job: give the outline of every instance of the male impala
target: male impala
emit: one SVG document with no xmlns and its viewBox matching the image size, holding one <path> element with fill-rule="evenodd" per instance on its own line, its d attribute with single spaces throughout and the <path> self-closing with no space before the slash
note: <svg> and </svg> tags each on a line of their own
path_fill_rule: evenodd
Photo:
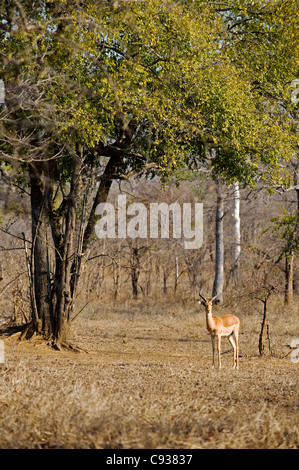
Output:
<svg viewBox="0 0 299 470">
<path fill-rule="evenodd" d="M 217 338 L 218 360 L 219 369 L 221 366 L 221 336 L 227 336 L 232 346 L 234 351 L 233 364 L 233 368 L 238 368 L 239 345 L 238 340 L 239 334 L 240 322 L 239 318 L 232 314 L 225 315 L 220 317 L 216 317 L 212 316 L 212 308 L 213 302 L 217 296 L 213 297 L 210 301 L 205 299 L 200 293 L 199 295 L 203 301 L 199 300 L 199 304 L 204 305 L 206 310 L 206 320 L 207 328 L 211 336 L 212 341 L 213 353 L 213 365 L 214 367 L 215 355 L 215 350 L 216 336 Z M 214 304 L 218 303 L 220 301 L 215 301 Z"/>
</svg>

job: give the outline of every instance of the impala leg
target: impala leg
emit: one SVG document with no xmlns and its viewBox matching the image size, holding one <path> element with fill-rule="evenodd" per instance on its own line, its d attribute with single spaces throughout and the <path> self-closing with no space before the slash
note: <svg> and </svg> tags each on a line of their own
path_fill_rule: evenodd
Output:
<svg viewBox="0 0 299 470">
<path fill-rule="evenodd" d="M 217 340 L 218 356 L 218 366 L 220 370 L 221 367 L 221 336 L 219 335 L 217 336 Z"/>
<path fill-rule="evenodd" d="M 212 346 L 213 354 L 213 358 L 212 367 L 214 367 L 215 363 L 215 350 L 216 342 L 216 338 L 215 336 L 211 336 Z"/>
<path fill-rule="evenodd" d="M 233 348 L 233 368 L 236 368 L 237 366 L 237 348 L 236 344 L 235 339 L 233 336 L 233 334 L 232 333 L 229 337 L 228 335 L 228 339 L 231 344 Z"/>
<path fill-rule="evenodd" d="M 237 331 L 239 330 L 235 331 L 235 335 L 236 349 L 236 367 L 238 370 L 239 366 L 239 331 Z"/>
</svg>

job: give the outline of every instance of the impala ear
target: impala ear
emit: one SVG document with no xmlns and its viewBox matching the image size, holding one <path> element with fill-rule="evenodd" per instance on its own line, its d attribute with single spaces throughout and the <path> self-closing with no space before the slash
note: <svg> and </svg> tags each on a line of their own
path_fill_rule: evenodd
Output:
<svg viewBox="0 0 299 470">
<path fill-rule="evenodd" d="M 221 302 L 219 301 L 221 300 L 217 299 L 212 303 L 215 305 L 219 304 Z"/>
</svg>

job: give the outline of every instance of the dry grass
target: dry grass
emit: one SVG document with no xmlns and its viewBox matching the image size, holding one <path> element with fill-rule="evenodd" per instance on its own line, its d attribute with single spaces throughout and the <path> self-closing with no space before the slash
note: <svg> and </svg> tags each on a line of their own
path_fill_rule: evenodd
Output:
<svg viewBox="0 0 299 470">
<path fill-rule="evenodd" d="M 139 302 L 131 305 L 129 301 L 114 307 L 91 308 L 74 322 L 73 341 L 89 350 L 89 354 L 59 353 L 36 341 L 19 343 L 16 337 L 5 338 L 6 363 L 0 368 L 0 448 L 299 448 L 298 414 L 299 407 L 298 386 L 298 364 L 292 363 L 286 345 L 299 336 L 297 325 L 298 312 L 295 307 L 289 315 L 279 313 L 281 306 L 273 304 L 269 320 L 272 354 L 262 358 L 258 357 L 258 336 L 261 316 L 254 310 L 248 311 L 239 305 L 233 311 L 239 314 L 242 324 L 240 340 L 240 371 L 232 371 L 232 354 L 228 341 L 223 340 L 223 370 L 211 369 L 211 344 L 205 328 L 204 312 L 196 307 L 185 308 L 174 303 L 146 305 Z M 220 307 L 215 314 L 223 313 Z"/>
</svg>

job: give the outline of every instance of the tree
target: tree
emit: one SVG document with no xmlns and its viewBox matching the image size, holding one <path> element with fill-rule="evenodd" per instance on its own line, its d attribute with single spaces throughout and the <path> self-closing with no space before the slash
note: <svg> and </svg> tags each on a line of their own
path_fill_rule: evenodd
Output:
<svg viewBox="0 0 299 470">
<path fill-rule="evenodd" d="M 293 155 L 298 144 L 298 134 L 296 124 L 297 105 L 291 99 L 291 83 L 298 73 L 299 34 L 296 22 L 297 8 L 293 1 L 272 1 L 256 0 L 249 2 L 243 0 L 234 2 L 226 2 L 220 5 L 215 4 L 216 11 L 222 16 L 227 27 L 227 34 L 224 41 L 226 52 L 238 70 L 242 68 L 246 77 L 251 86 L 251 98 L 255 99 L 258 112 L 268 114 L 268 122 L 274 119 L 277 124 L 269 129 L 269 133 L 264 133 L 265 128 L 261 127 L 264 141 L 263 146 L 265 153 L 271 158 L 274 153 L 284 155 L 287 161 Z M 277 165 L 283 165 L 278 159 L 274 158 L 272 168 L 262 166 L 263 158 L 256 166 L 256 179 L 268 180 L 272 185 L 278 176 L 277 182 L 282 186 L 288 185 L 289 180 L 286 170 L 284 178 L 282 173 L 276 172 Z M 237 263 L 240 253 L 240 223 L 238 214 L 239 208 L 239 184 L 235 179 L 233 186 L 235 194 L 233 215 L 234 219 L 234 237 L 235 241 L 233 273 L 236 273 Z M 292 297 L 293 262 L 294 252 L 288 248 L 285 252 L 286 268 L 286 301 Z M 253 142 L 262 136 L 254 125 L 247 128 L 251 134 L 251 141 L 247 151 L 244 155 L 255 165 L 255 151 L 251 152 Z M 238 148 L 229 144 L 227 151 L 233 154 L 238 153 Z M 215 285 L 218 275 L 219 267 L 216 262 L 216 268 L 213 296 L 216 291 Z M 284 140 L 286 136 L 283 130 L 286 126 L 289 130 L 289 142 Z M 217 154 L 225 157 L 225 147 Z M 216 166 L 222 163 L 218 156 L 215 162 Z M 271 141 L 272 151 L 268 146 Z M 284 237 L 288 237 L 284 231 Z"/>
<path fill-rule="evenodd" d="M 264 294 L 263 298 L 257 297 L 256 298 L 260 300 L 264 304 L 263 313 L 263 317 L 261 325 L 261 329 L 259 337 L 259 353 L 261 357 L 264 353 L 264 336 L 267 325 L 267 332 L 268 330 L 267 319 L 268 309 L 268 305 L 267 305 L 269 298 L 274 291 L 275 293 L 275 288 L 272 286 L 263 286 Z M 268 335 L 269 337 L 269 332 Z"/>
<path fill-rule="evenodd" d="M 233 208 L 232 212 L 233 224 L 233 235 L 234 239 L 233 246 L 233 253 L 232 274 L 234 283 L 237 284 L 238 277 L 239 263 L 239 259 L 241 251 L 241 242 L 240 219 L 240 194 L 239 183 L 235 182 L 233 185 Z"/>
<path fill-rule="evenodd" d="M 129 259 L 128 261 L 130 277 L 131 277 L 132 292 L 134 299 L 138 299 L 138 287 L 141 287 L 139 283 L 139 279 L 141 268 L 141 257 L 149 250 L 149 246 L 139 246 L 137 240 L 135 243 L 129 242 L 127 246 L 129 250 Z"/>
<path fill-rule="evenodd" d="M 1 158 L 16 172 L 20 187 L 30 187 L 32 231 L 30 240 L 24 239 L 25 247 L 31 247 L 27 257 L 31 282 L 32 321 L 27 334 L 38 333 L 49 339 L 56 348 L 68 347 L 68 328 L 73 314 L 79 278 L 93 238 L 98 204 L 106 201 L 113 181 L 139 172 L 150 176 L 157 172 L 164 182 L 178 168 L 196 170 L 200 166 L 213 167 L 216 174 L 229 181 L 237 180 L 245 184 L 252 182 L 259 164 L 272 175 L 278 172 L 280 155 L 290 153 L 293 145 L 286 114 L 281 124 L 281 115 L 271 116 L 257 92 L 252 92 L 252 72 L 248 67 L 242 70 L 234 55 L 222 47 L 227 36 L 221 37 L 220 31 L 225 31 L 228 16 L 219 11 L 208 1 L 183 0 L 176 2 L 151 0 L 147 2 L 46 2 L 8 1 L 1 6 L 1 71 L 6 87 L 5 105 L 1 112 L 0 144 Z M 216 149 L 215 158 L 209 158 L 212 149 Z M 240 46 L 230 42 L 231 51 Z"/>
<path fill-rule="evenodd" d="M 289 215 L 284 208 L 283 214 L 279 217 L 272 218 L 271 221 L 274 224 L 272 230 L 277 236 L 283 242 L 280 255 L 276 262 L 279 262 L 284 256 L 285 260 L 285 303 L 288 304 L 292 303 L 293 299 L 293 285 L 294 263 L 294 257 L 298 255 L 299 251 L 298 223 L 299 213 L 298 211 Z"/>
<path fill-rule="evenodd" d="M 147 8 L 143 5 L 114 7 L 113 3 L 94 5 L 92 1 L 83 6 L 77 2 L 69 2 L 66 11 L 64 4 L 41 3 L 39 9 L 32 9 L 30 2 L 5 2 L 2 13 L 3 48 L 2 65 L 7 85 L 6 108 L 1 120 L 2 158 L 18 167 L 19 174 L 30 187 L 32 222 L 31 255 L 28 256 L 31 283 L 32 322 L 29 333 L 39 333 L 52 340 L 55 347 L 68 346 L 68 326 L 72 315 L 83 258 L 93 236 L 96 219 L 95 210 L 98 204 L 106 201 L 112 181 L 129 171 L 141 171 L 150 159 L 163 170 L 176 161 L 177 155 L 173 143 L 183 121 L 178 113 L 171 112 L 175 96 L 167 94 L 169 80 L 178 72 L 177 61 L 182 61 L 183 54 L 190 57 L 190 34 L 194 33 L 190 27 L 186 29 L 186 36 L 180 36 L 177 14 L 153 1 Z M 101 175 L 98 168 L 104 156 L 108 160 Z M 50 267 L 49 252 L 54 249 L 55 259 Z M 92 186 L 99 179 L 97 191 L 93 194 Z M 190 15 L 185 13 L 183 18 L 186 26 Z M 59 193 L 61 201 L 56 204 Z"/>
<path fill-rule="evenodd" d="M 216 246 L 215 267 L 215 277 L 213 286 L 212 297 L 216 297 L 221 303 L 223 299 L 224 271 L 224 235 L 223 228 L 224 206 L 224 189 L 222 184 L 220 180 L 218 179 L 216 188 L 217 194 L 216 216 L 215 231 Z"/>
</svg>

